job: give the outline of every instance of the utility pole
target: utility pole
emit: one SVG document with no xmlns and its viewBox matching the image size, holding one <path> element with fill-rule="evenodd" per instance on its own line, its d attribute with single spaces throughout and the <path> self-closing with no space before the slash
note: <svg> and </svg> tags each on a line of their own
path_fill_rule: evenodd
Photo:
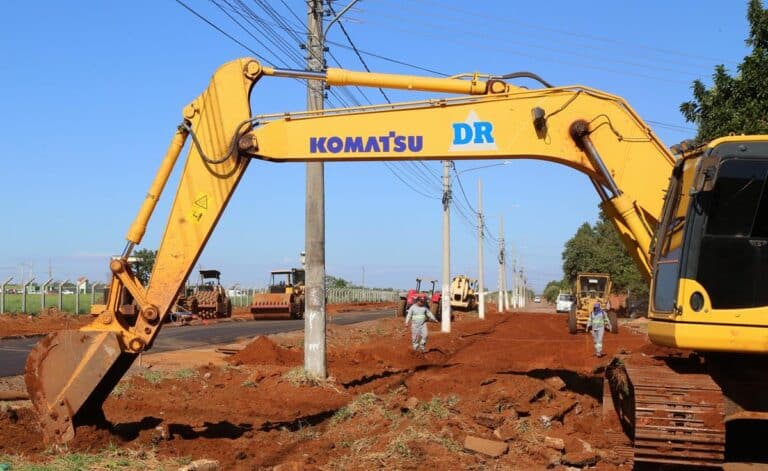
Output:
<svg viewBox="0 0 768 471">
<path fill-rule="evenodd" d="M 504 282 L 504 273 L 505 245 L 503 233 L 503 214 L 500 218 L 499 235 L 499 248 L 500 246 L 498 257 L 499 266 L 498 287 L 498 308 L 499 312 L 505 312 L 505 300 L 504 291 L 506 288 Z"/>
<path fill-rule="evenodd" d="M 524 275 L 524 262 L 522 252 L 520 254 L 520 267 L 519 271 L 521 290 L 521 307 L 526 307 L 527 287 L 527 280 Z"/>
<path fill-rule="evenodd" d="M 307 374 L 317 378 L 326 378 L 326 317 L 325 294 L 325 226 L 324 203 L 324 164 L 320 162 L 306 163 L 305 243 L 306 269 L 305 341 L 304 367 Z M 308 0 L 308 20 L 307 69 L 312 72 L 321 72 L 325 69 L 323 23 L 323 7 L 322 0 Z M 324 109 L 324 82 L 320 80 L 307 79 L 307 109 L 311 111 Z"/>
<path fill-rule="evenodd" d="M 365 268 L 366 267 L 362 266 L 362 279 L 361 286 L 364 287 L 365 287 Z"/>
<path fill-rule="evenodd" d="M 451 193 L 450 171 L 451 161 L 445 160 L 443 163 L 443 195 L 442 199 L 443 209 L 443 258 L 441 308 L 441 331 L 447 333 L 451 331 L 451 312 L 449 286 L 450 280 L 450 208 L 452 196 Z"/>
<path fill-rule="evenodd" d="M 484 233 L 484 229 L 482 211 L 482 186 L 481 179 L 478 177 L 478 261 L 478 294 L 479 298 L 478 313 L 480 319 L 485 319 L 484 281 L 484 268 L 483 255 Z"/>
</svg>

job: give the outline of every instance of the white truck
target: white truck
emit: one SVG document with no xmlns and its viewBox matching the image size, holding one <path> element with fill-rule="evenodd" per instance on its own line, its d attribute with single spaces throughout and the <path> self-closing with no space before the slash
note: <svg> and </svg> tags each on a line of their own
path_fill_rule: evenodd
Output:
<svg viewBox="0 0 768 471">
<path fill-rule="evenodd" d="M 563 293 L 561 292 L 558 296 L 556 300 L 556 312 L 560 313 L 565 312 L 566 313 L 570 311 L 573 303 L 573 295 L 569 293 Z"/>
</svg>

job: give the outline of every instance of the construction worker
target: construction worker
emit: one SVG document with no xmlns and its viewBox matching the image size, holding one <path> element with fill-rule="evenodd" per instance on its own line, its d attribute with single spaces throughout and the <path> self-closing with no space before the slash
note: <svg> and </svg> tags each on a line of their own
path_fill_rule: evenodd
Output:
<svg viewBox="0 0 768 471">
<path fill-rule="evenodd" d="M 602 310 L 600 302 L 596 302 L 592 311 L 589 316 L 586 327 L 587 331 L 591 331 L 594 341 L 595 355 L 599 358 L 603 356 L 603 336 L 606 328 L 611 330 L 611 326 L 610 321 L 606 312 Z"/>
<path fill-rule="evenodd" d="M 425 352 L 428 333 L 427 324 L 428 321 L 438 322 L 426 305 L 426 296 L 418 296 L 414 304 L 408 309 L 405 322 L 406 327 L 411 321 L 412 347 L 415 352 Z"/>
</svg>

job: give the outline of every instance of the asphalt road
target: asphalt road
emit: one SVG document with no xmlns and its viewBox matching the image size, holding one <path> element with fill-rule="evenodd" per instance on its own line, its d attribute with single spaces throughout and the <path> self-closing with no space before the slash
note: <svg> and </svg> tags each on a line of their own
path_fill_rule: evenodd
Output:
<svg viewBox="0 0 768 471">
<path fill-rule="evenodd" d="M 214 324 L 167 328 L 161 330 L 151 350 L 152 353 L 197 347 L 232 343 L 259 335 L 264 335 L 297 330 L 302 330 L 304 326 L 304 320 L 262 320 L 258 321 L 232 322 L 224 322 Z M 0 376 L 11 376 L 23 374 L 24 366 L 28 353 L 42 337 L 0 340 Z M 351 324 L 385 317 L 392 316 L 392 309 L 379 310 L 329 316 L 330 323 L 341 325 Z"/>
</svg>

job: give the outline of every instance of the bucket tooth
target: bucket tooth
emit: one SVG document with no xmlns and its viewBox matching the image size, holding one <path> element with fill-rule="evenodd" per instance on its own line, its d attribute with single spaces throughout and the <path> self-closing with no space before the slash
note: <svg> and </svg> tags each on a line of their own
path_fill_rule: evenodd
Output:
<svg viewBox="0 0 768 471">
<path fill-rule="evenodd" d="M 41 424 L 44 440 L 48 444 L 65 444 L 73 439 L 78 425 L 103 421 L 102 404 L 115 385 L 131 365 L 137 355 L 123 352 L 115 332 L 99 331 L 80 331 L 68 330 L 53 333 L 46 336 L 35 346 L 28 356 L 25 368 L 25 381 L 30 398 Z"/>
</svg>

